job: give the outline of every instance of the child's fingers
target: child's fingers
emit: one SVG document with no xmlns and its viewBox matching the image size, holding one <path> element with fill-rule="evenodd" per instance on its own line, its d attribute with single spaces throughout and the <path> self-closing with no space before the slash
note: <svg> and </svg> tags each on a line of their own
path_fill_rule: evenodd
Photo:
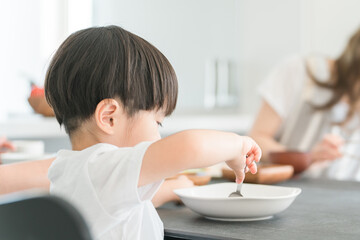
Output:
<svg viewBox="0 0 360 240">
<path fill-rule="evenodd" d="M 252 163 L 251 164 L 247 166 L 252 174 L 255 174 L 257 171 L 257 164 L 254 162 Z"/>
<path fill-rule="evenodd" d="M 236 183 L 241 183 L 243 182 L 245 178 L 246 166 L 245 167 L 245 168 L 238 167 L 234 168 L 233 169 L 234 172 L 236 177 Z"/>
<path fill-rule="evenodd" d="M 8 148 L 6 149 L 14 150 L 15 148 L 15 146 L 9 141 L 8 141 L 6 137 L 2 136 L 0 136 L 0 148 Z"/>
<path fill-rule="evenodd" d="M 248 166 L 252 164 L 254 160 L 254 156 L 255 155 L 251 154 L 247 156 L 249 157 L 246 158 L 246 165 L 248 165 Z"/>
<path fill-rule="evenodd" d="M 5 148 L 9 150 L 15 150 L 15 146 L 10 142 L 6 141 L 7 142 L 3 142 L 1 146 L 0 144 L 0 147 Z"/>
<path fill-rule="evenodd" d="M 261 158 L 262 154 L 262 152 L 260 148 L 260 146 L 259 148 L 256 144 L 256 146 L 254 146 L 248 154 L 248 156 L 253 156 L 253 160 L 256 162 L 259 162 Z"/>
<path fill-rule="evenodd" d="M 254 162 L 259 162 L 261 157 L 261 149 L 260 152 L 252 152 L 247 154 L 247 158 L 246 163 L 248 165 L 253 162 L 256 161 Z"/>
<path fill-rule="evenodd" d="M 257 145 L 255 149 L 254 148 L 255 161 L 258 162 L 260 161 L 262 154 L 262 152 L 259 146 Z"/>
<path fill-rule="evenodd" d="M 242 183 L 244 181 L 245 177 L 245 173 L 243 169 L 240 171 L 234 171 L 236 178 L 236 183 Z"/>
</svg>

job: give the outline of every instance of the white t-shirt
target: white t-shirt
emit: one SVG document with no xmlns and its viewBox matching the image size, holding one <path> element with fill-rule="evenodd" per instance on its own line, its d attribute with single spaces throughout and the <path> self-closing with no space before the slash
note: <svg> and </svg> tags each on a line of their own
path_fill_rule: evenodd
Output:
<svg viewBox="0 0 360 240">
<path fill-rule="evenodd" d="M 311 92 L 305 92 L 308 90 L 309 78 L 306 68 L 307 63 L 313 75 L 320 81 L 327 81 L 330 76 L 330 71 L 328 62 L 326 58 L 315 56 L 309 57 L 305 59 L 299 56 L 294 56 L 286 60 L 277 67 L 272 72 L 260 87 L 259 90 L 261 96 L 277 113 L 282 118 L 283 122 L 282 127 L 277 134 L 277 138 L 281 139 L 285 133 L 284 129 L 289 122 L 292 121 L 300 100 L 306 98 L 316 105 L 320 105 L 328 101 L 331 96 L 331 91 L 317 86 L 313 88 Z M 318 177 L 331 178 L 341 180 L 356 180 L 360 181 L 360 159 L 359 145 L 352 144 L 344 146 L 344 157 L 333 161 L 327 161 L 312 165 L 304 175 L 308 177 Z M 304 129 L 304 122 L 295 120 L 291 134 L 300 134 L 291 137 L 296 139 L 299 135 L 306 135 L 305 131 L 308 130 L 312 139 L 308 139 L 307 143 L 302 146 L 296 146 L 302 151 L 309 151 L 313 145 L 321 139 L 325 133 L 334 133 L 334 128 L 331 123 L 335 122 L 339 122 L 345 119 L 349 106 L 341 101 L 325 113 L 315 113 L 323 116 L 315 119 L 321 121 L 313 126 L 319 126 L 328 132 L 321 132 L 316 128 L 311 128 L 311 121 Z M 354 116 L 354 118 L 343 128 L 352 129 L 351 134 L 345 136 L 348 140 L 353 139 L 360 140 L 360 130 L 356 130 L 360 122 L 358 116 Z M 287 141 L 284 141 L 283 144 L 287 145 Z M 305 116 L 295 116 L 301 118 Z M 295 131 L 298 127 L 298 132 Z M 300 137 L 307 138 L 305 136 Z"/>
<path fill-rule="evenodd" d="M 163 239 L 163 225 L 151 201 L 152 198 L 160 186 L 162 181 L 140 187 L 138 187 L 138 181 L 143 157 L 151 142 L 143 142 L 134 147 L 120 148 L 113 145 L 102 143 L 94 145 L 81 151 L 62 150 L 58 152 L 58 156 L 49 169 L 48 176 L 51 182 L 50 189 L 51 194 L 58 195 L 70 201 L 81 212 L 91 229 L 93 236 L 97 239 L 112 240 L 127 239 L 131 240 L 138 239 Z"/>
<path fill-rule="evenodd" d="M 306 70 L 305 61 L 308 62 L 312 72 L 319 81 L 326 81 L 330 76 L 329 67 L 325 58 L 315 57 L 305 59 L 299 56 L 293 56 L 280 63 L 278 67 L 274 69 L 261 85 L 259 89 L 260 94 L 265 101 L 276 111 L 283 120 L 286 120 L 293 111 L 294 108 L 300 98 L 308 78 Z M 320 104 L 325 102 L 331 95 L 330 91 L 323 89 L 320 94 L 317 95 L 311 100 L 315 103 Z"/>
</svg>

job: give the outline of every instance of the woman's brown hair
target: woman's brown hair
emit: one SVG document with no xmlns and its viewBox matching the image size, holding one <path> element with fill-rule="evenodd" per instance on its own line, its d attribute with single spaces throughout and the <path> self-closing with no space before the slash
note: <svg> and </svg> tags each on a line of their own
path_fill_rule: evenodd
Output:
<svg viewBox="0 0 360 240">
<path fill-rule="evenodd" d="M 316 109 L 320 110 L 324 110 L 329 109 L 339 102 L 344 96 L 348 99 L 349 109 L 346 118 L 341 124 L 346 122 L 354 115 L 357 110 L 358 104 L 360 97 L 360 29 L 350 38 L 348 43 L 341 55 L 335 60 L 330 77 L 329 81 L 326 82 L 320 81 L 313 75 L 307 66 L 307 71 L 310 77 L 318 86 L 326 88 L 331 90 L 333 94 L 329 101 L 324 104 L 320 106 L 316 106 Z"/>
<path fill-rule="evenodd" d="M 177 100 L 178 90 L 177 78 L 171 65 L 165 56 L 156 48 L 144 39 L 117 26 L 90 28 L 73 33 L 65 40 L 54 55 L 47 72 L 45 82 L 45 91 L 46 99 L 53 108 L 57 119 L 60 125 L 64 125 L 66 130 L 69 134 L 78 128 L 83 120 L 90 118 L 101 100 L 109 98 L 119 98 L 129 117 L 141 110 L 164 110 L 165 115 L 170 115 L 175 108 Z"/>
</svg>

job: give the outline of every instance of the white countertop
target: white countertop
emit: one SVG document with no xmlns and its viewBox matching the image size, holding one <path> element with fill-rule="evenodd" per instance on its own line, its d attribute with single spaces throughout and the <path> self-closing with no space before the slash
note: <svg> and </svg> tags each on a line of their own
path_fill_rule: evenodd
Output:
<svg viewBox="0 0 360 240">
<path fill-rule="evenodd" d="M 0 135 L 5 136 L 9 138 L 43 138 L 62 137 L 66 137 L 65 129 L 61 129 L 55 118 L 43 117 L 39 115 L 32 114 L 28 115 L 12 117 L 0 123 Z"/>
<path fill-rule="evenodd" d="M 164 136 L 183 130 L 190 129 L 211 129 L 235 132 L 237 133 L 244 134 L 248 132 L 251 126 L 254 116 L 237 114 L 218 114 L 206 115 L 184 114 L 182 115 L 174 115 L 168 118 L 163 122 L 163 126 L 160 130 L 161 135 Z M 9 138 L 49 138 L 66 137 L 66 134 L 63 128 L 60 128 L 55 118 L 50 118 L 32 114 L 33 115 L 18 116 L 10 118 L 6 121 L 0 123 L 0 136 L 6 136 Z"/>
<path fill-rule="evenodd" d="M 191 129 L 210 129 L 226 131 L 234 132 L 244 134 L 249 131 L 253 121 L 254 116 L 246 115 L 235 114 L 231 115 L 229 114 L 207 115 L 176 115 L 171 117 L 167 119 L 163 122 L 163 128 L 159 129 L 161 134 L 168 135 L 182 130 Z"/>
</svg>

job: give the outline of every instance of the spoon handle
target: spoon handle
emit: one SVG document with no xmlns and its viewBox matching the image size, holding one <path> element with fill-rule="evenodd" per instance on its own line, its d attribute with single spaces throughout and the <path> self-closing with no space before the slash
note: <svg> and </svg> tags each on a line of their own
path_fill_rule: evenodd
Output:
<svg viewBox="0 0 360 240">
<path fill-rule="evenodd" d="M 240 193 L 241 193 L 242 185 L 242 183 L 241 183 L 237 184 L 237 186 L 236 191 Z"/>
<path fill-rule="evenodd" d="M 244 178 L 242 182 L 238 184 L 237 185 L 237 192 L 241 193 L 242 183 L 244 182 L 245 176 L 244 177 Z M 247 165 L 244 169 L 244 174 L 246 174 L 246 169 Z"/>
</svg>

